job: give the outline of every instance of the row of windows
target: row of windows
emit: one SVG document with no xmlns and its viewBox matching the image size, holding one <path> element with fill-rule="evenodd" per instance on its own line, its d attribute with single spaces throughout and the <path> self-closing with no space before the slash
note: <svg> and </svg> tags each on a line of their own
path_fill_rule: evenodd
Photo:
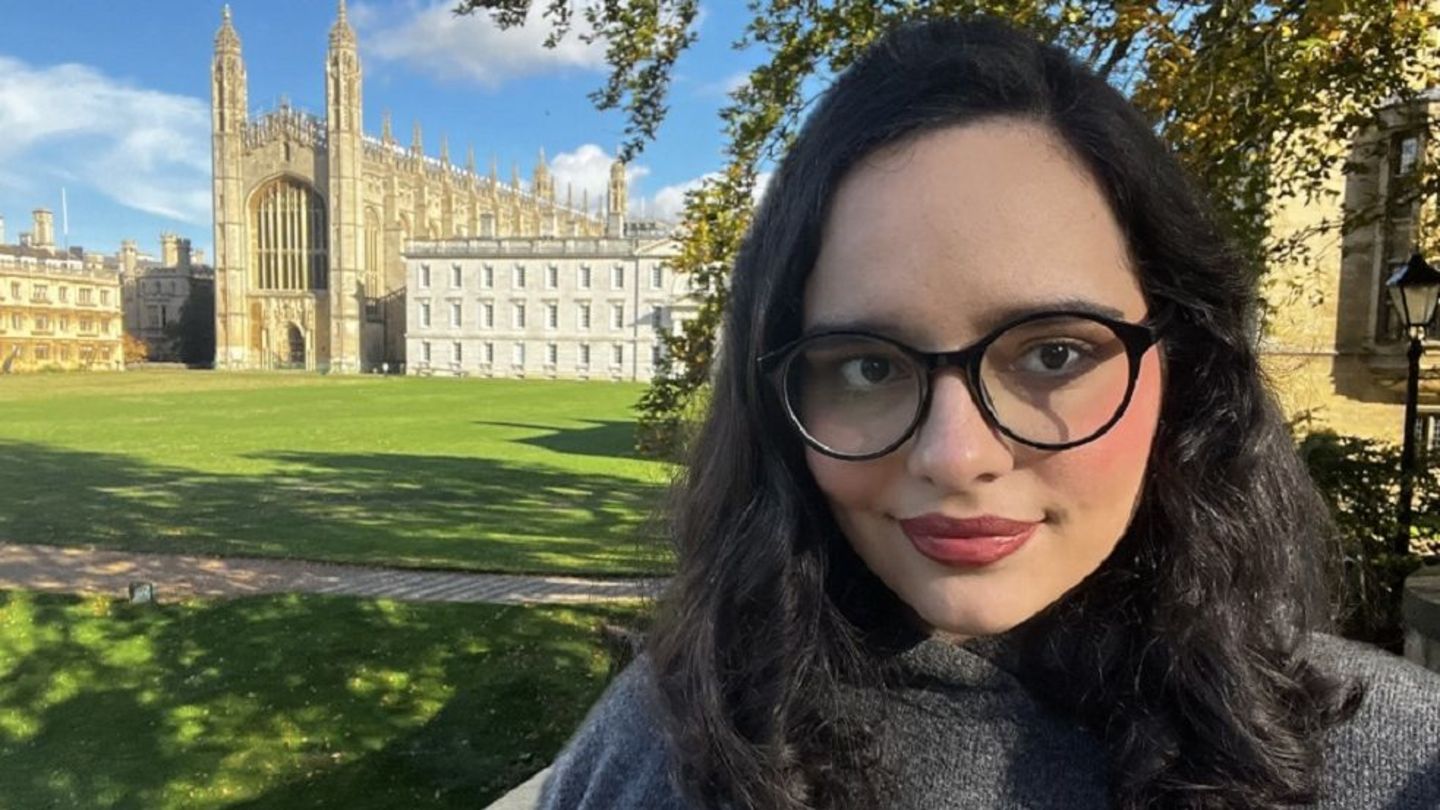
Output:
<svg viewBox="0 0 1440 810">
<path fill-rule="evenodd" d="M 527 266 L 517 263 L 511 270 L 511 284 L 514 289 L 526 289 L 530 278 Z M 592 268 L 586 264 L 576 268 L 576 287 L 580 289 L 591 289 L 593 280 Z M 495 267 L 487 263 L 480 269 L 479 284 L 482 289 L 493 289 L 495 285 Z M 610 289 L 624 289 L 626 281 L 625 266 L 616 265 L 610 269 Z M 552 264 L 543 268 L 545 289 L 558 289 L 560 268 Z M 650 289 L 664 289 L 664 265 L 655 264 L 650 269 Z M 419 269 L 418 288 L 427 289 L 432 288 L 433 276 L 430 264 L 422 264 Z M 463 267 L 457 263 L 450 266 L 450 287 L 460 289 L 464 288 Z"/>
<path fill-rule="evenodd" d="M 586 342 L 577 345 L 576 366 L 580 368 L 590 367 L 592 360 L 592 346 Z M 466 362 L 464 344 L 459 341 L 450 342 L 448 362 L 454 365 L 460 365 Z M 480 343 L 478 362 L 482 365 L 493 365 L 495 361 L 495 342 Z M 523 342 L 511 343 L 511 365 L 522 366 L 526 363 L 527 344 Z M 558 365 L 559 345 L 555 343 L 546 343 L 543 348 L 545 366 Z M 610 361 L 612 366 L 623 366 L 625 359 L 625 344 L 610 344 Z M 420 361 L 428 365 L 436 362 L 435 352 L 431 341 L 422 341 L 420 345 Z M 663 347 L 657 344 L 651 347 L 651 364 L 658 364 L 663 356 Z"/>
<path fill-rule="evenodd" d="M 495 306 L 493 302 L 483 301 L 478 304 L 476 315 L 476 323 L 479 328 L 495 328 Z M 575 313 L 575 324 L 577 329 L 586 330 L 591 329 L 592 317 L 592 305 L 588 302 L 577 302 Z M 527 328 L 527 304 L 518 302 L 511 305 L 510 327 L 516 329 Z M 559 305 L 555 303 L 543 304 L 544 327 L 548 329 L 559 328 Z M 610 329 L 623 329 L 625 325 L 625 304 L 610 304 Z M 461 302 L 449 302 L 449 327 L 454 328 L 464 328 L 463 308 Z M 418 310 L 420 328 L 431 328 L 433 324 L 432 303 L 421 301 Z M 663 320 L 663 307 L 657 305 L 651 308 L 651 323 L 657 329 L 661 327 Z"/>
<path fill-rule="evenodd" d="M 37 314 L 28 318 L 31 330 L 35 332 L 47 332 L 57 330 L 62 333 L 70 332 L 71 322 L 70 316 L 62 315 L 53 318 L 44 314 Z M 99 320 L 99 332 L 96 331 L 97 320 L 90 318 L 78 318 L 76 322 L 80 334 L 112 334 L 112 320 L 108 318 Z M 5 326 L 14 331 L 22 331 L 26 329 L 27 318 L 24 314 L 11 312 L 7 317 L 0 316 L 0 326 Z"/>
<path fill-rule="evenodd" d="M 51 302 L 49 282 L 31 282 L 29 301 L 47 303 Z M 78 287 L 76 291 L 76 303 L 82 305 L 90 305 L 94 303 L 94 287 Z M 10 300 L 15 301 L 25 301 L 22 281 L 11 281 L 10 286 Z M 57 285 L 55 301 L 59 303 L 70 303 L 70 287 L 65 285 Z M 109 306 L 111 301 L 111 290 L 102 288 L 99 292 L 99 299 L 102 306 Z"/>
<path fill-rule="evenodd" d="M 113 349 L 111 345 L 90 346 L 86 345 L 74 347 L 66 343 L 51 344 L 41 343 L 27 347 L 19 344 L 12 350 L 8 345 L 0 349 L 0 357 L 10 357 L 13 350 L 15 361 L 33 360 L 37 362 L 56 362 L 65 363 L 70 362 L 72 358 L 83 363 L 93 362 L 97 360 L 106 361 L 112 359 Z"/>
</svg>

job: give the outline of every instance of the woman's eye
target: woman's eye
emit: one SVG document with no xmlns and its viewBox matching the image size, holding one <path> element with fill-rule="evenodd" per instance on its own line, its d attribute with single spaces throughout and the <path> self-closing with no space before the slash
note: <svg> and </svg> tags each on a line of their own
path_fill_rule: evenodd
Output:
<svg viewBox="0 0 1440 810">
<path fill-rule="evenodd" d="M 1022 371 L 1039 374 L 1054 374 L 1078 371 L 1090 357 L 1084 347 L 1071 343 L 1051 342 L 1040 344 L 1031 348 L 1020 356 L 1016 365 Z"/>
<path fill-rule="evenodd" d="M 899 373 L 899 368 L 890 358 L 873 356 L 851 358 L 839 364 L 839 371 L 844 381 L 848 386 L 860 388 L 869 387 L 892 381 Z"/>
</svg>

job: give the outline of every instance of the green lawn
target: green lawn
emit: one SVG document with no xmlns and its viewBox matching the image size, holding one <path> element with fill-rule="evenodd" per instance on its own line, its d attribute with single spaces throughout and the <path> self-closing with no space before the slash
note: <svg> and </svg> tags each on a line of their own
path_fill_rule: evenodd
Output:
<svg viewBox="0 0 1440 810">
<path fill-rule="evenodd" d="M 632 454 L 633 406 L 644 387 L 635 384 L 360 377 L 190 371 L 134 371 L 122 373 L 0 376 L 0 540 L 158 551 L 274 556 L 497 571 L 611 574 L 664 572 L 669 562 L 652 520 L 671 469 Z"/>
<path fill-rule="evenodd" d="M 634 623 L 639 607 L 574 608 L 412 604 L 339 598 L 285 596 L 140 607 L 110 599 L 0 592 L 0 808 L 35 808 L 247 808 L 481 808 L 550 761 L 603 688 L 611 662 L 592 628 L 601 621 Z"/>
</svg>

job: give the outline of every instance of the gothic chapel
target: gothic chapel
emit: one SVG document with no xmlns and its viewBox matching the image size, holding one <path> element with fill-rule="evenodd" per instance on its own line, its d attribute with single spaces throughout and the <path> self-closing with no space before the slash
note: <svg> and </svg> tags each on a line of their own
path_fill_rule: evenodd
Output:
<svg viewBox="0 0 1440 810">
<path fill-rule="evenodd" d="M 356 39 L 340 0 L 325 62 L 325 115 L 322 119 L 284 104 L 253 119 L 248 115 L 246 77 L 239 39 L 227 5 L 216 39 L 212 73 L 212 131 L 217 368 L 293 368 L 346 373 L 367 372 L 405 360 L 405 241 L 468 237 L 566 238 L 603 235 L 605 218 L 591 213 L 588 198 L 577 208 L 569 195 L 559 203 L 542 153 L 528 189 L 522 189 L 516 170 L 509 183 L 500 183 L 493 160 L 487 177 L 476 173 L 473 147 L 463 167 L 452 165 L 443 139 L 438 158 L 425 156 L 418 122 L 408 149 L 395 143 L 387 115 L 378 139 L 363 131 L 362 74 Z"/>
</svg>

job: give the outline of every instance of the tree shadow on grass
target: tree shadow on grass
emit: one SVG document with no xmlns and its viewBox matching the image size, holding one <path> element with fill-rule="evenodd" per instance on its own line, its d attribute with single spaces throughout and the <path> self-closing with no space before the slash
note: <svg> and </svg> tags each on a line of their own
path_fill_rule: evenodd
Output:
<svg viewBox="0 0 1440 810">
<path fill-rule="evenodd" d="M 278 464 L 278 472 L 266 475 L 218 474 L 140 463 L 126 456 L 65 450 L 31 443 L 0 442 L 0 540 L 64 545 L 86 544 L 141 551 L 294 557 L 368 563 L 526 573 L 646 574 L 666 572 L 671 560 L 652 516 L 663 487 L 628 478 L 481 458 L 403 454 L 283 452 L 260 457 Z"/>
<path fill-rule="evenodd" d="M 599 420 L 581 420 L 585 427 L 559 429 L 550 425 L 539 425 L 500 421 L 478 421 L 473 424 L 489 427 L 505 427 L 546 432 L 542 435 L 517 439 L 513 441 L 565 454 L 634 459 L 641 458 L 635 451 L 635 423 L 631 421 Z"/>
<path fill-rule="evenodd" d="M 7 629 L 0 636 L 0 794 L 17 807 L 208 807 L 295 808 L 483 807 L 553 757 L 603 687 L 607 663 L 590 626 L 612 610 L 402 604 L 335 597 L 276 596 L 150 607 L 46 595 L 0 594 Z"/>
</svg>

